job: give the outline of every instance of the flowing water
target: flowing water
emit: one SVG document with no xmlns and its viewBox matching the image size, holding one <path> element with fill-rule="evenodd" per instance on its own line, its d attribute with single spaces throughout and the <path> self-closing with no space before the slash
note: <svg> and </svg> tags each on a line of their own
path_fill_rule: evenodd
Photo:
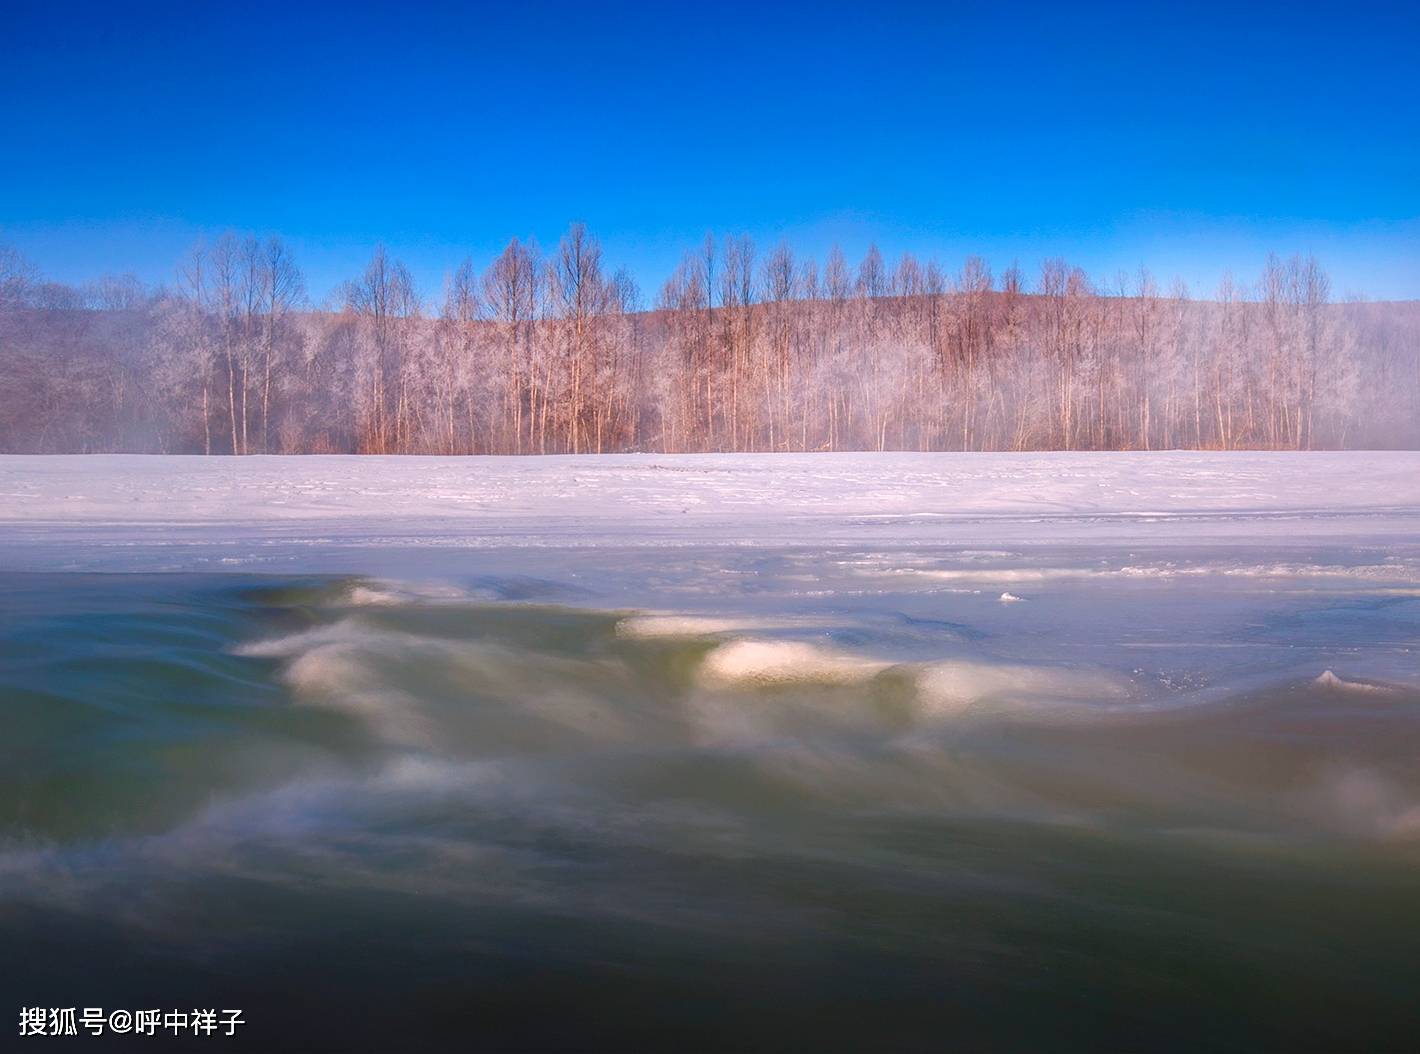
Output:
<svg viewBox="0 0 1420 1054">
<path fill-rule="evenodd" d="M 1282 564 L 1229 554 L 810 551 L 663 553 L 630 572 L 614 556 L 503 559 L 500 572 L 374 578 L 349 574 L 0 574 L 0 931 L 4 991 L 22 1006 L 243 1007 L 252 1049 L 1413 1049 L 1420 1036 L 1420 601 L 1414 553 L 1302 552 Z"/>
</svg>

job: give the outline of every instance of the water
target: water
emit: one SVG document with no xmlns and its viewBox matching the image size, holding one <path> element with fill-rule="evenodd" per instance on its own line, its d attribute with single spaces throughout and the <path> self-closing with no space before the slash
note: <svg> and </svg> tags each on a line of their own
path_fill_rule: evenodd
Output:
<svg viewBox="0 0 1420 1054">
<path fill-rule="evenodd" d="M 406 567 L 404 576 L 207 574 L 0 574 L 0 934 L 4 990 L 18 1006 L 243 1007 L 252 1049 L 1408 1049 L 1416 1039 L 1420 940 L 1420 600 L 1413 552 L 1295 551 L 1283 563 L 1254 553 L 803 549 L 614 554 L 505 554 L 483 567 Z"/>
</svg>

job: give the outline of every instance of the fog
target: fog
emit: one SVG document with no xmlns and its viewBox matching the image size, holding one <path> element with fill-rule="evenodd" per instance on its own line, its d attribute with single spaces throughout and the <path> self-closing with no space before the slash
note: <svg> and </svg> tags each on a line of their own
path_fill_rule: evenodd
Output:
<svg viewBox="0 0 1420 1054">
<path fill-rule="evenodd" d="M 405 266 L 377 248 L 366 269 L 323 303 L 309 300 L 298 263 L 281 240 L 225 235 L 179 262 L 172 286 L 153 288 L 121 275 L 78 287 L 51 282 L 17 253 L 0 248 L 0 451 L 208 453 L 530 453 L 857 450 L 1288 449 L 1420 447 L 1420 302 L 1334 302 L 1322 265 L 1312 257 L 1268 258 L 1255 279 L 1231 280 L 1196 296 L 1178 281 L 1165 286 L 1145 269 L 1105 279 L 1052 259 L 1030 274 L 972 258 L 953 272 L 906 255 L 889 264 L 875 248 L 854 264 L 836 250 L 824 261 L 798 258 L 786 244 L 761 254 L 747 238 L 706 239 L 651 297 L 604 261 L 597 239 L 576 224 L 551 253 L 514 241 L 483 269 L 465 260 L 439 290 L 418 290 Z"/>
</svg>

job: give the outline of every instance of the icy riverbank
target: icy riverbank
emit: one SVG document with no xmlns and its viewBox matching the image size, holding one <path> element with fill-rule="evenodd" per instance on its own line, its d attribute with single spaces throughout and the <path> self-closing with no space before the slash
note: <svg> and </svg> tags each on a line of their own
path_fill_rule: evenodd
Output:
<svg viewBox="0 0 1420 1054">
<path fill-rule="evenodd" d="M 617 455 L 543 458 L 307 457 L 0 456 L 0 551 L 18 559 L 17 547 L 100 543 L 200 545 L 203 541 L 382 546 L 568 546 L 857 544 L 1091 543 L 1270 542 L 1420 536 L 1420 452 L 1126 452 L 1122 453 L 962 454 Z"/>
</svg>

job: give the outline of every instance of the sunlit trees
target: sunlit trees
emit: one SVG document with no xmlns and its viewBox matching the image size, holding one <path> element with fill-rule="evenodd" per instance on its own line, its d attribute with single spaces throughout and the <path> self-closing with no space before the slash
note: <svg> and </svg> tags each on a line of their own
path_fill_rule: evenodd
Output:
<svg viewBox="0 0 1420 1054">
<path fill-rule="evenodd" d="M 412 410 L 409 400 L 409 373 L 406 362 L 420 315 L 420 306 L 411 275 L 402 263 L 390 260 L 383 246 L 378 247 L 360 278 L 345 285 L 344 308 L 355 319 L 357 339 L 356 361 L 350 364 L 356 377 L 355 392 L 360 435 L 359 447 L 363 452 L 378 453 L 404 452 Z"/>
<path fill-rule="evenodd" d="M 688 255 L 665 282 L 657 298 L 657 310 L 663 321 L 664 341 L 659 357 L 653 386 L 646 394 L 661 407 L 661 432 L 655 445 L 664 451 L 703 449 L 712 426 L 713 379 L 709 358 L 709 295 L 703 258 Z"/>
<path fill-rule="evenodd" d="M 557 336 L 557 354 L 545 358 L 544 395 L 539 425 L 539 450 L 548 450 L 549 434 L 552 445 L 576 454 L 596 448 L 588 442 L 595 430 L 589 427 L 588 416 L 595 417 L 598 405 L 607 397 L 602 359 L 607 355 L 605 327 L 600 322 L 614 302 L 602 268 L 600 243 L 589 235 L 584 225 L 577 222 L 561 240 L 551 268 L 551 293 Z"/>
<path fill-rule="evenodd" d="M 304 302 L 304 280 L 287 246 L 276 236 L 262 241 L 226 233 L 209 246 L 196 246 L 179 266 L 176 305 L 163 331 L 184 348 L 194 391 L 200 391 L 203 453 L 225 452 L 243 454 L 253 451 L 253 430 L 261 453 L 272 450 L 270 421 L 274 387 L 283 361 L 293 356 L 301 338 L 294 315 Z M 106 301 L 133 305 L 138 299 L 131 282 L 107 280 L 98 293 Z"/>
<path fill-rule="evenodd" d="M 1066 260 L 1047 260 L 1032 288 L 1014 264 L 995 277 L 986 261 L 969 257 L 953 271 L 905 253 L 889 267 L 874 246 L 853 266 L 836 246 L 819 262 L 780 242 L 761 257 L 748 237 L 708 238 L 682 260 L 647 310 L 629 273 L 610 269 L 597 238 L 575 223 L 548 258 L 516 238 L 482 267 L 468 259 L 448 274 L 435 317 L 426 316 L 410 270 L 382 249 L 324 305 L 312 309 L 291 251 L 280 239 L 224 234 L 186 256 L 170 289 L 148 289 L 131 276 L 110 277 L 77 289 L 49 281 L 14 252 L 0 250 L 0 447 L 7 449 L 144 449 L 227 454 L 315 451 L 398 453 L 575 453 L 624 450 L 1016 449 L 1311 448 L 1355 444 L 1420 444 L 1420 309 L 1332 302 L 1329 280 L 1313 258 L 1269 258 L 1255 285 L 1227 279 L 1210 299 L 1194 299 L 1180 281 L 1163 288 L 1145 269 L 1113 281 L 1106 292 Z"/>
<path fill-rule="evenodd" d="M 543 272 L 535 246 L 526 245 L 514 238 L 482 275 L 482 303 L 486 318 L 492 322 L 490 375 L 496 378 L 497 401 L 492 410 L 502 427 L 490 433 L 490 443 L 497 452 L 524 453 L 532 449 L 532 427 L 535 392 L 536 322 L 540 311 L 544 286 Z"/>
<path fill-rule="evenodd" d="M 258 266 L 260 317 L 259 322 L 260 360 L 262 369 L 260 407 L 262 453 L 271 453 L 273 449 L 270 424 L 274 381 L 282 364 L 294 358 L 302 342 L 301 332 L 293 323 L 292 315 L 303 303 L 306 295 L 304 278 L 289 249 L 281 239 L 273 236 L 262 245 Z"/>
</svg>

